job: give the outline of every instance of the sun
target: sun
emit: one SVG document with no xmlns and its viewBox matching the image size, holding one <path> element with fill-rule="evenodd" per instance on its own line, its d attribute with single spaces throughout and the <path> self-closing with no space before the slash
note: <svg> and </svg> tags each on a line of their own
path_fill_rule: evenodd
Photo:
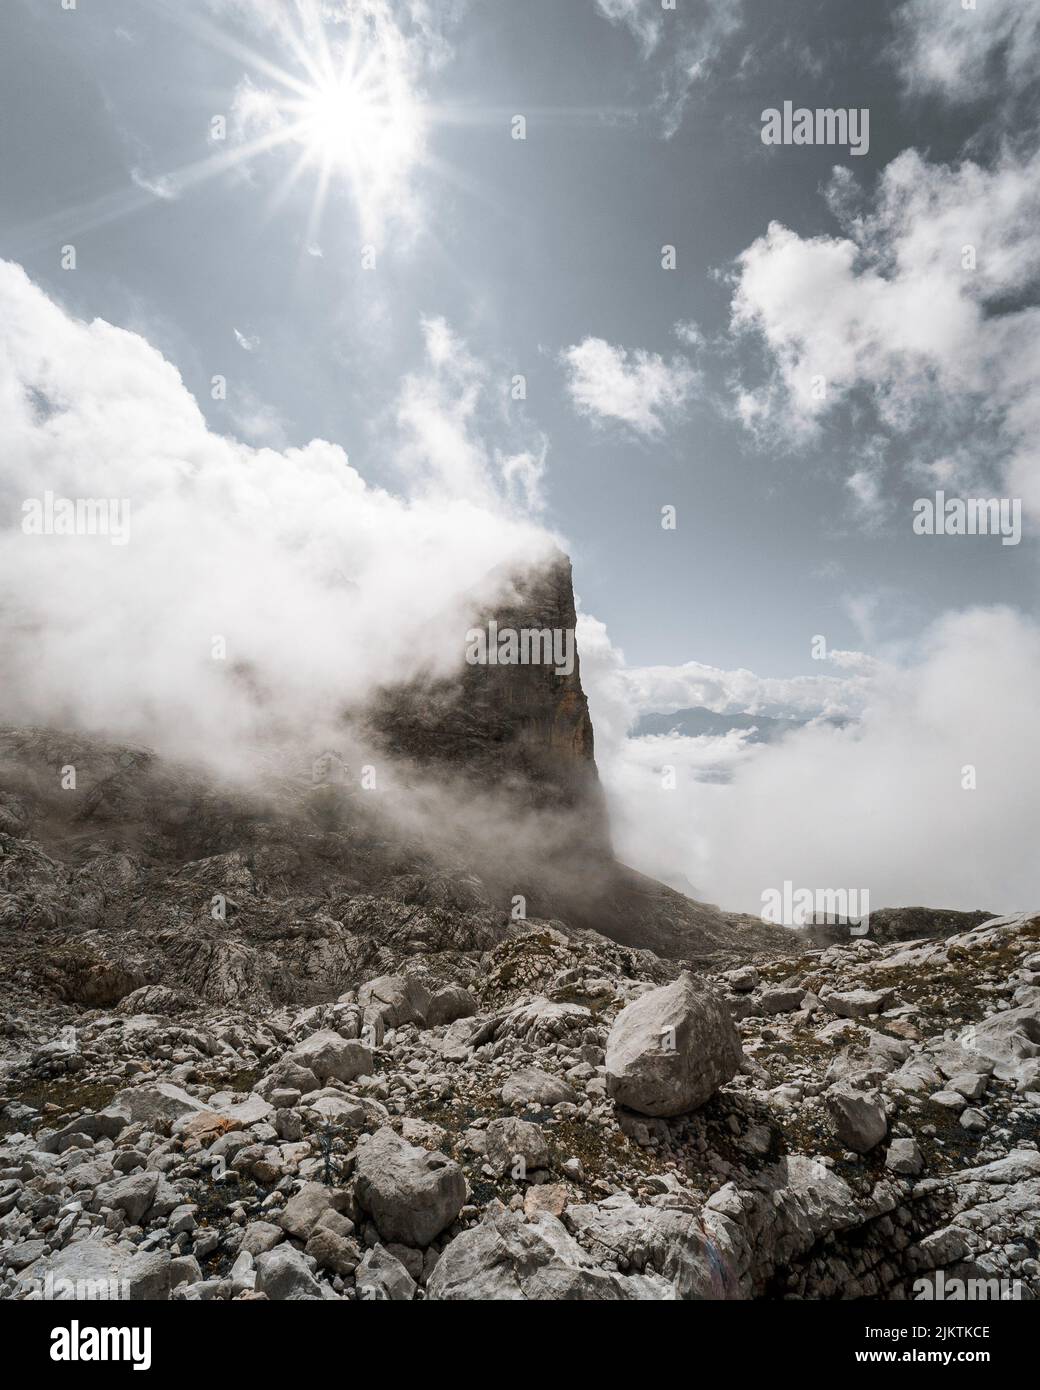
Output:
<svg viewBox="0 0 1040 1390">
<path fill-rule="evenodd" d="M 320 0 L 297 0 L 275 11 L 278 21 L 274 28 L 284 44 L 284 61 L 249 47 L 185 7 L 176 14 L 199 37 L 244 62 L 249 70 L 237 86 L 231 106 L 235 140 L 202 160 L 174 172 L 170 177 L 181 188 L 281 151 L 290 155 L 269 200 L 272 215 L 305 175 L 312 176 L 314 185 L 306 237 L 316 234 L 328 199 L 339 190 L 350 195 L 364 240 L 375 240 L 392 221 L 409 222 L 414 213 L 414 179 L 432 161 L 427 138 L 437 115 L 421 91 L 416 53 L 404 32 L 380 11 L 361 4 L 331 23 Z"/>
<path fill-rule="evenodd" d="M 391 176 L 416 158 L 421 144 L 422 126 L 419 109 L 410 94 L 394 90 L 393 84 L 371 73 L 343 71 L 318 82 L 296 105 L 294 113 L 295 139 L 301 144 L 312 161 L 328 171 L 350 173 L 357 179 L 378 179 L 383 175 Z"/>
<path fill-rule="evenodd" d="M 377 94 L 344 76 L 318 87 L 302 103 L 299 138 L 314 158 L 323 165 L 349 165 L 355 163 L 365 152 L 383 141 L 389 113 L 379 102 Z"/>
</svg>

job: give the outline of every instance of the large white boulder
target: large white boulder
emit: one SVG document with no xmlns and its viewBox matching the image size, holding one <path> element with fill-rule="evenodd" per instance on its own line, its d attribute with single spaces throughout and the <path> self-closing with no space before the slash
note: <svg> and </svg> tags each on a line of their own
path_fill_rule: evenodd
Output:
<svg viewBox="0 0 1040 1390">
<path fill-rule="evenodd" d="M 667 1117 L 683 1114 L 702 1105 L 739 1070 L 743 1055 L 739 1036 L 727 1006 L 710 991 L 700 988 L 689 973 L 684 973 L 673 983 L 646 993 L 622 1010 L 609 1033 L 606 1048 L 607 1091 L 620 1105 L 648 1116 Z"/>
</svg>

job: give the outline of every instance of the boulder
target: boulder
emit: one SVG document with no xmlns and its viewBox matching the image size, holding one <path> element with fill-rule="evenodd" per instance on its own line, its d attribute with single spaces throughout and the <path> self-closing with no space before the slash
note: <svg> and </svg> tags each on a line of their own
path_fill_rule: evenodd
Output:
<svg viewBox="0 0 1040 1390">
<path fill-rule="evenodd" d="M 268 1299 L 280 1301 L 314 1301 L 323 1298 L 320 1286 L 312 1274 L 306 1258 L 302 1252 L 287 1244 L 283 1244 L 255 1257 L 255 1292 L 267 1294 Z"/>
<path fill-rule="evenodd" d="M 875 1147 L 887 1135 L 888 1125 L 885 1109 L 876 1094 L 857 1090 L 844 1081 L 831 1087 L 825 1096 L 838 1140 L 855 1153 L 865 1154 Z"/>
<path fill-rule="evenodd" d="M 386 975 L 367 982 L 358 990 L 358 1001 L 364 1011 L 366 1023 L 378 1017 L 386 1028 L 395 1028 L 407 1023 L 425 1025 L 431 1002 L 431 993 L 417 976 Z M 445 1017 L 444 1022 L 452 1021 Z"/>
<path fill-rule="evenodd" d="M 916 1177 L 923 1171 L 924 1160 L 917 1142 L 911 1138 L 896 1138 L 889 1143 L 886 1159 L 886 1168 L 900 1176 Z"/>
<path fill-rule="evenodd" d="M 134 1087 L 118 1093 L 114 1098 L 111 1109 L 117 1110 L 127 1117 L 128 1123 L 142 1124 L 153 1129 L 157 1123 L 172 1125 L 185 1116 L 205 1110 L 206 1106 L 182 1088 L 169 1082 L 157 1082 Z"/>
<path fill-rule="evenodd" d="M 384 1242 L 425 1247 L 455 1220 L 466 1199 L 466 1181 L 458 1164 L 439 1153 L 432 1153 L 409 1144 L 388 1127 L 383 1127 L 357 1150 L 355 1194 L 358 1204 L 371 1218 Z"/>
<path fill-rule="evenodd" d="M 74 1242 L 58 1252 L 39 1260 L 22 1273 L 21 1280 L 42 1288 L 45 1297 L 57 1301 L 103 1300 L 168 1301 L 171 1288 L 171 1255 L 167 1252 L 136 1252 L 127 1245 L 114 1246 L 93 1238 Z"/>
<path fill-rule="evenodd" d="M 298 1193 L 291 1198 L 277 1218 L 277 1223 L 287 1234 L 305 1243 L 329 1210 L 342 1211 L 349 1202 L 346 1192 L 313 1182 L 306 1182 Z"/>
<path fill-rule="evenodd" d="M 752 966 L 744 966 L 723 973 L 721 978 L 731 991 L 738 993 L 749 993 L 757 987 L 760 978 L 757 969 Z"/>
<path fill-rule="evenodd" d="M 309 1036 L 290 1050 L 284 1059 L 312 1073 L 322 1082 L 332 1078 L 348 1083 L 361 1075 L 369 1074 L 373 1070 L 374 1060 L 372 1050 L 355 1040 L 345 1039 L 334 1030 L 321 1030 Z"/>
<path fill-rule="evenodd" d="M 544 1134 L 540 1126 L 514 1117 L 494 1119 L 488 1124 L 486 1132 L 487 1143 L 486 1156 L 497 1177 L 512 1174 L 519 1179 L 526 1179 L 531 1172 L 549 1167 L 549 1152 Z"/>
<path fill-rule="evenodd" d="M 725 1004 L 713 994 L 697 987 L 691 975 L 685 971 L 675 982 L 642 995 L 620 1012 L 613 1025 L 606 1044 L 607 1093 L 619 1104 L 645 1115 L 666 1117 L 678 1115 L 699 1107 L 736 1074 L 743 1057 L 739 1036 Z"/>
<path fill-rule="evenodd" d="M 152 1205 L 159 1185 L 160 1175 L 157 1171 L 147 1171 L 119 1177 L 103 1184 L 96 1189 L 91 1210 L 98 1212 L 105 1208 L 121 1211 L 131 1225 L 139 1224 Z"/>
<path fill-rule="evenodd" d="M 376 1244 L 364 1257 L 356 1271 L 356 1285 L 359 1298 L 393 1301 L 411 1301 L 416 1291 L 416 1283 L 400 1260 L 380 1244 Z"/>
<path fill-rule="evenodd" d="M 504 1103 L 525 1105 L 531 1103 L 549 1107 L 562 1103 L 578 1103 L 578 1095 L 567 1082 L 535 1067 L 527 1067 L 511 1074 L 502 1087 L 501 1098 Z"/>
<path fill-rule="evenodd" d="M 791 1012 L 799 1008 L 807 992 L 801 987 L 774 987 L 764 989 L 754 1002 L 753 1012 L 764 1014 Z"/>
<path fill-rule="evenodd" d="M 122 1015 L 130 1015 L 173 1016 L 186 1010 L 189 1006 L 189 1000 L 180 992 L 165 985 L 144 985 L 122 998 L 116 1008 L 116 1012 Z"/>
<path fill-rule="evenodd" d="M 1040 1005 L 1033 1002 L 988 1017 L 972 1027 L 963 1045 L 966 1051 L 973 1053 L 991 1063 L 995 1075 L 1000 1079 L 1017 1081 L 1031 1059 L 1040 1058 Z"/>
<path fill-rule="evenodd" d="M 569 1234 L 560 1220 L 546 1213 L 527 1223 L 521 1213 L 491 1208 L 481 1225 L 462 1233 L 446 1246 L 427 1282 L 427 1299 L 437 1301 L 626 1301 L 675 1300 L 675 1288 L 660 1276 L 624 1275 L 598 1267 L 595 1261 Z"/>
<path fill-rule="evenodd" d="M 475 1016 L 477 1012 L 476 1002 L 468 990 L 458 985 L 449 985 L 436 992 L 431 998 L 425 1017 L 426 1027 L 433 1028 L 445 1024 L 450 1024 L 458 1020 Z"/>
<path fill-rule="evenodd" d="M 875 990 L 861 988 L 847 991 L 821 990 L 819 997 L 822 1003 L 832 1012 L 844 1018 L 859 1019 L 881 1012 L 888 1007 L 894 993 L 893 989 Z"/>
</svg>

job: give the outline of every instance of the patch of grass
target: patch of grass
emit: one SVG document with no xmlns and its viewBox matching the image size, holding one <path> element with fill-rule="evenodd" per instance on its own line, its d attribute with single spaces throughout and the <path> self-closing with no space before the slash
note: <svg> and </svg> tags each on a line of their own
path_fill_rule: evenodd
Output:
<svg viewBox="0 0 1040 1390">
<path fill-rule="evenodd" d="M 11 1101 L 17 1101 L 40 1110 L 49 1103 L 59 1106 L 59 1110 L 51 1114 L 42 1115 L 29 1122 L 29 1133 L 43 1127 L 57 1128 L 73 1115 L 85 1110 L 100 1111 L 108 1106 L 119 1089 L 116 1085 L 61 1079 L 43 1079 L 35 1078 L 22 1084 L 6 1087 L 5 1092 Z M 0 1136 L 25 1130 L 25 1122 L 16 1122 L 0 1115 Z"/>
</svg>

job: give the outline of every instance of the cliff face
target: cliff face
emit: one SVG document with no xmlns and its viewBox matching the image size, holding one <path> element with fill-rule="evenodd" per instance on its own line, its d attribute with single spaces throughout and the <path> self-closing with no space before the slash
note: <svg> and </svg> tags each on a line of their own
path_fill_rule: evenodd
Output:
<svg viewBox="0 0 1040 1390">
<path fill-rule="evenodd" d="M 500 789 L 522 810 L 576 811 L 582 818 L 581 840 L 587 852 L 610 855 L 605 807 L 595 765 L 593 728 L 582 683 L 575 634 L 576 618 L 570 561 L 562 555 L 547 567 L 502 577 L 500 599 L 474 620 L 473 631 L 484 633 L 496 656 L 510 633 L 542 634 L 546 645 L 555 637 L 557 653 L 567 652 L 561 666 L 545 661 L 462 660 L 461 632 L 459 672 L 450 679 L 419 681 L 382 692 L 366 716 L 366 730 L 391 757 L 409 759 L 423 769 L 466 779 L 483 790 Z"/>
<path fill-rule="evenodd" d="M 364 732 L 389 758 L 408 761 L 421 777 L 440 777 L 455 785 L 456 793 L 495 801 L 505 828 L 489 860 L 485 852 L 476 869 L 509 898 L 518 891 L 541 909 L 561 911 L 577 892 L 585 895 L 613 862 L 605 800 L 596 770 L 590 713 L 581 683 L 570 562 L 562 555 L 548 566 L 518 574 L 501 574 L 498 600 L 474 617 L 469 634 L 481 634 L 481 652 L 459 634 L 460 665 L 450 679 L 419 681 L 383 691 L 364 718 Z M 537 655 L 548 656 L 554 647 L 562 662 L 509 660 L 512 635 L 529 644 L 538 635 Z M 466 660 L 466 646 L 481 659 Z"/>
<path fill-rule="evenodd" d="M 516 893 L 523 896 L 532 915 L 555 918 L 598 931 L 625 945 L 652 950 L 667 958 L 713 959 L 728 951 L 787 949 L 791 938 L 755 919 L 697 902 L 618 863 L 613 857 L 606 804 L 595 763 L 593 728 L 580 673 L 580 657 L 574 641 L 565 673 L 546 661 L 533 664 L 462 662 L 454 678 L 384 691 L 369 716 L 368 729 L 390 756 L 410 758 L 424 773 L 439 771 L 465 781 L 483 793 L 492 788 L 517 819 L 534 814 L 523 835 L 507 834 L 496 846 L 493 864 L 484 859 L 476 865 L 494 900 L 508 904 Z M 520 574 L 502 574 L 500 599 L 473 621 L 493 639 L 509 632 L 575 633 L 576 616 L 570 560 L 561 554 L 551 564 Z"/>
</svg>

